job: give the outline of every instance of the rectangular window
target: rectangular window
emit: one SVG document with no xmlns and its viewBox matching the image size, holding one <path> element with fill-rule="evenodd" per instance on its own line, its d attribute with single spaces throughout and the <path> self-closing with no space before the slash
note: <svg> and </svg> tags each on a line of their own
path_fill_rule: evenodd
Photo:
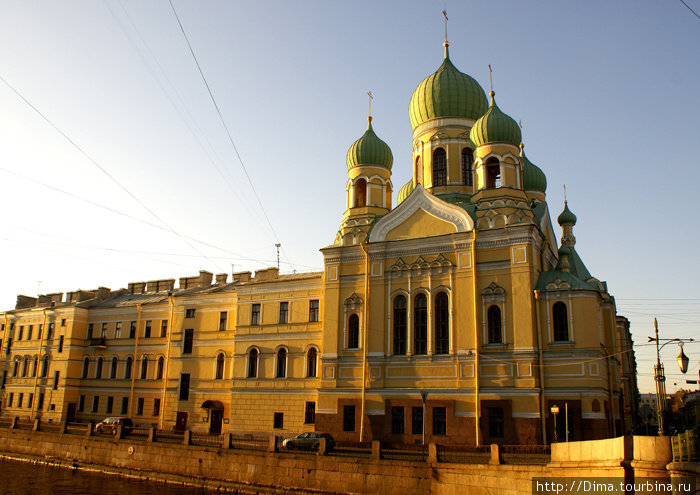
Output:
<svg viewBox="0 0 700 495">
<path fill-rule="evenodd" d="M 179 400 L 189 400 L 190 377 L 190 373 L 181 373 L 180 378 L 180 383 Z"/>
<path fill-rule="evenodd" d="M 195 316 L 195 309 L 193 308 L 189 308 L 191 309 L 186 309 L 185 318 L 194 318 Z"/>
<path fill-rule="evenodd" d="M 23 404 L 23 401 L 24 393 L 19 393 L 18 398 L 18 402 L 17 406 L 18 408 L 22 408 Z"/>
<path fill-rule="evenodd" d="M 160 399 L 155 397 L 153 407 L 153 411 L 152 416 L 156 416 L 155 417 L 159 416 L 160 412 Z"/>
<path fill-rule="evenodd" d="M 101 325 L 101 329 L 100 338 L 104 339 L 105 337 L 106 339 L 107 331 L 107 323 L 105 322 L 104 321 Z"/>
<path fill-rule="evenodd" d="M 93 413 L 97 413 L 99 408 L 99 396 L 94 396 L 93 399 L 92 407 L 92 411 Z"/>
<path fill-rule="evenodd" d="M 278 429 L 282 429 L 283 427 L 283 423 L 284 417 L 283 413 L 279 412 L 275 412 L 273 418 L 273 428 Z"/>
<path fill-rule="evenodd" d="M 42 410 L 44 403 L 45 395 L 46 394 L 42 392 L 40 393 L 39 394 L 37 404 L 37 408 L 38 410 Z"/>
<path fill-rule="evenodd" d="M 304 423 L 307 424 L 314 424 L 315 422 L 315 406 L 316 406 L 315 402 L 306 402 L 305 407 L 305 418 Z"/>
<path fill-rule="evenodd" d="M 19 327 L 17 340 L 20 341 L 22 340 L 24 330 L 24 326 L 22 325 L 19 326 Z"/>
<path fill-rule="evenodd" d="M 66 319 L 64 318 L 65 319 L 61 319 L 61 326 L 64 327 L 66 326 Z"/>
<path fill-rule="evenodd" d="M 62 334 L 59 338 L 58 350 L 57 351 L 58 353 L 62 353 L 63 351 L 64 341 L 64 337 Z"/>
<path fill-rule="evenodd" d="M 145 327 L 144 336 L 146 338 L 150 338 L 151 336 L 151 332 L 152 322 L 151 320 L 147 320 L 145 323 Z"/>
<path fill-rule="evenodd" d="M 135 338 L 136 332 L 136 326 L 137 322 L 135 321 L 131 321 L 130 324 L 129 334 L 129 338 L 131 339 Z"/>
<path fill-rule="evenodd" d="M 405 422 L 405 416 L 404 407 L 398 407 L 394 406 L 392 409 L 392 434 L 404 434 Z"/>
<path fill-rule="evenodd" d="M 10 354 L 12 346 L 12 338 L 8 336 L 7 341 L 6 354 Z"/>
<path fill-rule="evenodd" d="M 117 339 L 121 338 L 122 324 L 122 322 L 120 321 L 115 323 L 115 339 Z"/>
<path fill-rule="evenodd" d="M 7 378 L 7 373 L 8 373 L 5 369 L 2 374 L 2 379 L 0 385 L 0 389 L 4 389 L 5 387 L 6 382 Z"/>
<path fill-rule="evenodd" d="M 54 373 L 53 390 L 58 390 L 58 386 L 60 374 L 60 371 L 55 371 Z"/>
<path fill-rule="evenodd" d="M 343 431 L 348 432 L 355 432 L 355 405 L 345 405 L 343 408 Z"/>
<path fill-rule="evenodd" d="M 145 400 L 144 399 L 143 397 L 139 397 L 137 400 L 137 408 L 136 415 L 140 416 L 143 415 L 144 405 Z"/>
<path fill-rule="evenodd" d="M 106 412 L 107 414 L 111 414 L 113 411 L 113 406 L 114 398 L 113 396 L 109 396 L 107 397 Z"/>
<path fill-rule="evenodd" d="M 94 323 L 88 323 L 86 338 L 87 340 L 91 340 L 93 336 Z"/>
<path fill-rule="evenodd" d="M 41 339 L 42 337 L 43 328 L 43 324 L 39 324 L 38 327 L 37 339 Z"/>
<path fill-rule="evenodd" d="M 259 325 L 260 323 L 260 304 L 255 303 L 257 304 L 252 304 L 251 315 L 251 325 Z"/>
<path fill-rule="evenodd" d="M 32 406 L 34 395 L 35 394 L 31 393 L 28 395 L 27 408 L 31 408 Z"/>
<path fill-rule="evenodd" d="M 29 325 L 28 327 L 27 336 L 27 340 L 31 340 L 32 338 L 33 329 L 33 325 Z"/>
<path fill-rule="evenodd" d="M 192 353 L 193 343 L 193 335 L 194 329 L 186 329 L 185 332 L 184 336 L 183 349 L 182 353 L 184 354 L 188 354 Z"/>
<path fill-rule="evenodd" d="M 288 321 L 288 309 L 289 303 L 287 302 L 280 302 L 279 311 L 279 324 L 286 324 Z"/>
<path fill-rule="evenodd" d="M 166 337 L 167 334 L 168 320 L 162 320 L 161 322 L 161 326 L 160 337 Z"/>
<path fill-rule="evenodd" d="M 78 412 L 82 412 L 84 411 L 85 401 L 85 395 L 80 395 L 79 397 L 78 408 Z"/>
<path fill-rule="evenodd" d="M 51 322 L 48 326 L 47 336 L 47 340 L 51 340 L 53 338 L 54 332 L 55 323 Z"/>
<path fill-rule="evenodd" d="M 319 320 L 319 300 L 311 300 L 309 306 L 309 322 L 318 322 Z"/>
<path fill-rule="evenodd" d="M 488 425 L 489 437 L 502 438 L 504 435 L 504 411 L 502 407 L 488 407 Z"/>
<path fill-rule="evenodd" d="M 129 400 L 128 397 L 122 397 L 121 405 L 121 409 L 120 413 L 123 415 L 127 414 L 128 410 L 128 404 Z"/>
<path fill-rule="evenodd" d="M 219 325 L 219 331 L 226 331 L 227 327 L 227 312 L 220 312 Z"/>
<path fill-rule="evenodd" d="M 10 393 L 8 397 L 8 407 L 13 407 L 13 405 L 14 393 Z"/>
<path fill-rule="evenodd" d="M 446 407 L 433 407 L 433 435 L 446 435 Z"/>
</svg>

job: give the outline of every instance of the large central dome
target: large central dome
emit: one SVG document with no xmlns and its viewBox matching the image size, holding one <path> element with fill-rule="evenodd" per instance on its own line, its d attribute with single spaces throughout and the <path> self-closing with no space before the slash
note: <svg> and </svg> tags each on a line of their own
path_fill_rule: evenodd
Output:
<svg viewBox="0 0 700 495">
<path fill-rule="evenodd" d="M 445 58 L 442 64 L 435 73 L 423 80 L 414 91 L 409 104 L 409 116 L 412 129 L 423 123 L 436 118 L 453 117 L 469 118 L 476 120 L 486 112 L 488 107 L 485 93 L 477 81 L 468 75 L 461 72 L 453 65 L 449 58 L 448 45 L 445 45 Z"/>
</svg>

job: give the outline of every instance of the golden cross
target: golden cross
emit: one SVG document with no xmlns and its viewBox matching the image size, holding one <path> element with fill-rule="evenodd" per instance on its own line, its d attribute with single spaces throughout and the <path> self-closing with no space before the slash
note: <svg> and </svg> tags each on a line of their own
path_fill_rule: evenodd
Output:
<svg viewBox="0 0 700 495">
<path fill-rule="evenodd" d="M 442 13 L 444 17 L 445 31 L 445 42 L 447 42 L 447 22 L 448 18 L 446 12 L 446 10 L 443 10 Z"/>
<path fill-rule="evenodd" d="M 492 72 L 491 64 L 488 65 L 489 69 L 490 85 L 490 90 L 493 92 Z"/>
<path fill-rule="evenodd" d="M 369 97 L 369 116 L 371 116 L 371 104 L 373 97 L 371 90 L 370 92 L 369 90 L 367 94 Z"/>
<path fill-rule="evenodd" d="M 563 188 L 564 194 L 565 204 L 567 203 L 566 192 L 566 186 L 564 183 Z"/>
</svg>

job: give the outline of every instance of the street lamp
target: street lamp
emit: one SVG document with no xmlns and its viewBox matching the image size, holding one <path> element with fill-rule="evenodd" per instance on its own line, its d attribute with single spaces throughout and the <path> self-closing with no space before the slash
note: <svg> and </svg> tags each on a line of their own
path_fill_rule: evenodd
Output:
<svg viewBox="0 0 700 495">
<path fill-rule="evenodd" d="M 425 445 L 425 428 L 426 406 L 426 402 L 428 394 L 428 392 L 426 391 L 421 391 L 420 396 L 421 394 L 422 403 L 423 407 L 422 422 L 423 422 L 422 429 L 422 445 Z"/>
<path fill-rule="evenodd" d="M 656 384 L 658 436 L 663 436 L 664 432 L 663 417 L 663 413 L 665 409 L 666 395 L 664 369 L 660 359 L 660 350 L 669 343 L 674 342 L 680 346 L 680 355 L 676 358 L 680 369 L 683 374 L 687 372 L 689 358 L 683 353 L 683 343 L 690 342 L 694 342 L 694 339 L 690 338 L 659 339 L 658 332 L 658 325 L 656 317 L 654 320 L 655 333 L 655 337 L 648 337 L 648 342 L 656 342 L 657 362 L 654 368 L 655 373 L 654 376 Z M 659 345 L 660 340 L 664 342 L 660 347 Z"/>
<path fill-rule="evenodd" d="M 558 441 L 557 432 L 557 428 L 556 419 L 557 415 L 559 412 L 559 408 L 557 405 L 553 405 L 550 410 L 553 415 L 553 422 L 554 426 L 553 435 L 553 439 L 552 443 L 556 443 Z"/>
</svg>

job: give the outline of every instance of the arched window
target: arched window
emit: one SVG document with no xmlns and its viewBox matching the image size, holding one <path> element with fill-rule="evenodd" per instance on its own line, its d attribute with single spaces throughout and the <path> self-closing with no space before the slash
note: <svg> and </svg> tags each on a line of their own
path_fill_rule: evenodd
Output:
<svg viewBox="0 0 700 495">
<path fill-rule="evenodd" d="M 449 354 L 449 320 L 448 297 L 445 292 L 441 292 L 436 295 L 435 302 L 435 354 Z"/>
<path fill-rule="evenodd" d="M 347 347 L 351 349 L 359 348 L 359 317 L 356 313 L 349 316 L 348 325 L 348 342 Z"/>
<path fill-rule="evenodd" d="M 499 344 L 503 343 L 502 332 L 502 319 L 500 306 L 493 305 L 488 308 L 487 313 L 488 337 L 488 344 Z"/>
<path fill-rule="evenodd" d="M 46 378 L 48 375 L 49 362 L 49 358 L 48 356 L 44 356 L 41 361 L 41 362 L 40 378 Z"/>
<path fill-rule="evenodd" d="M 133 359 L 130 355 L 126 360 L 124 378 L 126 379 L 130 379 L 132 374 L 133 360 Z"/>
<path fill-rule="evenodd" d="M 500 165 L 499 161 L 495 158 L 490 158 L 486 164 L 486 188 L 497 188 L 501 187 L 501 178 Z"/>
<path fill-rule="evenodd" d="M 219 353 L 217 356 L 216 360 L 216 364 L 215 379 L 223 379 L 224 371 L 224 357 L 223 353 Z"/>
<path fill-rule="evenodd" d="M 96 379 L 100 379 L 102 378 L 103 364 L 104 361 L 102 357 L 99 357 L 97 361 L 95 377 Z"/>
<path fill-rule="evenodd" d="M 365 179 L 361 178 L 356 181 L 354 185 L 354 207 L 359 207 L 366 206 L 367 202 L 366 200 L 367 192 L 367 184 Z"/>
<path fill-rule="evenodd" d="M 436 148 L 433 153 L 433 186 L 445 186 L 447 183 L 447 174 L 446 153 L 443 148 Z"/>
<path fill-rule="evenodd" d="M 27 356 L 24 357 L 22 368 L 22 377 L 26 377 L 28 373 L 29 367 L 29 357 Z"/>
<path fill-rule="evenodd" d="M 18 358 L 14 360 L 13 373 L 13 377 L 17 377 L 19 373 L 19 370 L 20 362 Z"/>
<path fill-rule="evenodd" d="M 414 354 L 421 355 L 427 354 L 427 298 L 425 294 L 419 294 L 415 297 L 414 304 Z"/>
<path fill-rule="evenodd" d="M 147 378 L 148 370 L 148 361 L 149 361 L 147 356 L 143 356 L 142 358 L 141 367 L 141 373 L 140 377 L 141 379 L 145 379 Z"/>
<path fill-rule="evenodd" d="M 110 379 L 115 379 L 117 374 L 118 357 L 114 356 L 111 361 L 110 374 Z"/>
<path fill-rule="evenodd" d="M 312 347 L 308 350 L 307 355 L 307 372 L 306 376 L 310 378 L 311 377 L 317 377 L 317 349 Z"/>
<path fill-rule="evenodd" d="M 393 329 L 394 333 L 393 338 L 393 355 L 405 355 L 407 350 L 406 346 L 407 342 L 407 308 L 406 299 L 403 295 L 399 295 L 394 300 Z"/>
<path fill-rule="evenodd" d="M 35 356 L 33 361 L 32 372 L 32 377 L 36 377 L 37 376 L 38 368 L 38 356 Z"/>
<path fill-rule="evenodd" d="M 258 358 L 259 354 L 257 349 L 254 348 L 249 351 L 248 360 L 247 378 L 253 378 L 257 377 L 258 371 Z"/>
<path fill-rule="evenodd" d="M 90 361 L 89 357 L 85 357 L 83 361 L 82 375 L 80 376 L 84 379 L 88 378 L 88 373 Z"/>
<path fill-rule="evenodd" d="M 470 148 L 466 147 L 462 149 L 461 159 L 462 163 L 462 185 L 472 186 L 473 184 L 472 165 L 473 167 L 473 152 Z"/>
<path fill-rule="evenodd" d="M 276 366 L 276 378 L 282 378 L 286 377 L 287 369 L 287 350 L 284 348 L 280 348 L 277 353 Z"/>
<path fill-rule="evenodd" d="M 157 367 L 157 379 L 163 379 L 164 373 L 164 359 L 161 355 L 158 360 Z"/>
<path fill-rule="evenodd" d="M 554 336 L 554 341 L 569 341 L 567 310 L 566 305 L 562 302 L 556 302 L 552 308 L 552 313 Z"/>
<path fill-rule="evenodd" d="M 417 158 L 416 156 L 415 166 L 415 170 L 414 174 L 416 179 L 416 183 L 418 184 L 422 184 L 423 182 L 423 170 L 422 165 L 421 158 L 419 155 Z"/>
</svg>

